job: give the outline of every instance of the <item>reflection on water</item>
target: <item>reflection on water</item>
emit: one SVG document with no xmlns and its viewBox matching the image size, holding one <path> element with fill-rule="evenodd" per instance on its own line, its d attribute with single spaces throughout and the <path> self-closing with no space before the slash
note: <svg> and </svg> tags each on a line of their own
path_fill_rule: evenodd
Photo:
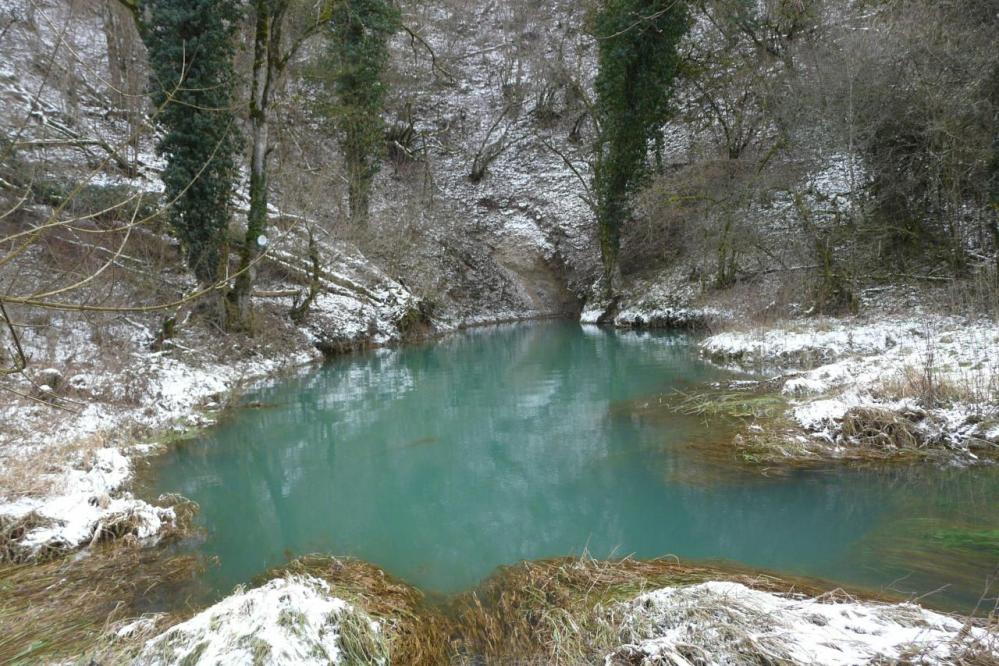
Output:
<svg viewBox="0 0 999 666">
<path fill-rule="evenodd" d="M 362 557 L 423 588 L 447 593 L 472 586 L 499 565 L 526 559 L 581 553 L 733 559 L 748 564 L 881 587 L 906 574 L 906 562 L 887 555 L 880 536 L 899 529 L 900 520 L 916 518 L 994 529 L 999 517 L 990 514 L 999 490 L 994 470 L 897 469 L 888 476 L 871 472 L 801 472 L 770 480 L 755 474 L 714 474 L 689 444 L 705 437 L 706 423 L 687 417 L 643 419 L 611 407 L 626 401 L 729 377 L 699 361 L 687 337 L 664 334 L 617 333 L 560 322 L 490 328 L 425 346 L 345 358 L 313 374 L 257 393 L 251 399 L 275 408 L 246 410 L 199 441 L 165 456 L 158 477 L 158 490 L 179 492 L 199 502 L 209 536 L 201 548 L 221 559 L 212 580 L 222 592 L 296 553 L 319 552 Z M 969 605 L 980 594 L 988 565 L 999 557 L 986 547 L 983 555 L 963 556 L 960 575 L 928 564 L 895 587 L 921 593 L 952 582 L 940 601 Z M 934 537 L 910 536 L 909 546 L 932 544 Z M 699 475 L 711 483 L 686 483 Z"/>
</svg>

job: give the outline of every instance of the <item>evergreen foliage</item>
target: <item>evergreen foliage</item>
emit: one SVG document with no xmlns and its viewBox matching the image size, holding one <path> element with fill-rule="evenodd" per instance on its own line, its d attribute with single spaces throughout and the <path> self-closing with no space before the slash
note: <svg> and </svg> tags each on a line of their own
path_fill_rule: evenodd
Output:
<svg viewBox="0 0 999 666">
<path fill-rule="evenodd" d="M 594 179 L 600 242 L 605 272 L 609 280 L 614 271 L 620 246 L 621 228 L 629 215 L 628 197 L 643 183 L 648 171 L 649 144 L 661 140 L 661 128 L 669 116 L 671 87 L 679 68 L 678 44 L 690 25 L 685 4 L 676 0 L 604 0 L 594 19 L 594 32 L 598 42 L 599 69 L 596 80 L 596 113 L 600 129 L 596 150 L 596 164 Z"/>
<path fill-rule="evenodd" d="M 233 66 L 235 51 L 234 39 L 241 10 L 239 0 L 149 0 L 143 3 L 143 39 L 147 46 L 153 81 L 151 94 L 155 105 L 160 108 L 159 121 L 165 131 L 156 149 L 168 160 L 162 174 L 166 200 L 171 202 L 170 221 L 184 248 L 189 266 L 203 285 L 217 282 L 225 256 L 226 232 L 230 217 L 231 199 L 237 174 L 236 159 L 242 144 L 232 107 L 236 77 Z"/>
<path fill-rule="evenodd" d="M 321 88 L 317 110 L 332 121 L 338 134 L 347 169 L 351 221 L 365 225 L 368 217 L 370 186 L 380 167 L 380 159 L 384 144 L 384 122 L 381 115 L 386 89 L 382 79 L 389 57 L 388 40 L 401 28 L 401 13 L 390 0 L 342 0 L 334 4 L 327 37 L 328 46 L 316 69 L 316 76 Z"/>
</svg>

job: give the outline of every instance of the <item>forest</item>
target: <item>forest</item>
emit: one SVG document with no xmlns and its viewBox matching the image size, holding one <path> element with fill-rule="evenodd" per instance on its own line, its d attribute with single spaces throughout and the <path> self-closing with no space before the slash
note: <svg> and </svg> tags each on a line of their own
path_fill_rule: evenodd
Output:
<svg viewBox="0 0 999 666">
<path fill-rule="evenodd" d="M 0 663 L 188 664 L 250 663 L 999 664 L 999 1 L 964 0 L 0 0 Z"/>
</svg>

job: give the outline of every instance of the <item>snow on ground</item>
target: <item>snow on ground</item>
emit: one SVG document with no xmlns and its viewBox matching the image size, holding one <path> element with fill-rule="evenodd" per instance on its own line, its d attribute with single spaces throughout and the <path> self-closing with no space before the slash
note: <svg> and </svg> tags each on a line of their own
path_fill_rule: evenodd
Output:
<svg viewBox="0 0 999 666">
<path fill-rule="evenodd" d="M 254 383 L 323 359 L 316 346 L 336 340 L 336 350 L 391 343 L 400 340 L 399 320 L 416 300 L 404 288 L 388 280 L 360 274 L 374 268 L 360 265 L 331 278 L 354 287 L 320 295 L 304 327 L 249 340 L 245 347 L 231 348 L 197 325 L 182 326 L 177 338 L 168 340 L 158 352 L 151 349 L 159 319 L 117 318 L 96 323 L 57 313 L 43 326 L 25 328 L 22 343 L 31 362 L 24 377 L 5 378 L 6 387 L 21 394 L 5 391 L 0 396 L 0 476 L 0 522 L 28 520 L 34 529 L 18 537 L 14 546 L 22 555 L 89 544 L 101 524 L 129 513 L 136 527 L 129 532 L 143 538 L 172 523 L 172 510 L 149 505 L 126 492 L 133 468 L 128 457 L 148 453 L 147 448 L 135 446 L 137 440 L 212 424 L 216 412 Z"/>
<path fill-rule="evenodd" d="M 218 399 L 250 377 L 265 377 L 284 363 L 306 363 L 315 357 L 305 350 L 289 359 L 265 359 L 233 365 L 185 363 L 162 352 L 134 353 L 135 369 L 128 372 L 143 374 L 141 390 L 130 402 L 96 401 L 69 403 L 63 411 L 41 404 L 10 402 L 0 405 L 0 416 L 6 425 L 0 436 L 0 469 L 9 478 L 21 470 L 34 477 L 28 491 L 7 487 L 0 491 L 0 521 L 29 519 L 34 528 L 21 535 L 16 545 L 24 556 L 52 549 L 71 549 L 105 537 L 105 529 L 127 518 L 133 525 L 126 531 L 140 538 L 151 537 L 174 522 L 173 509 L 153 506 L 126 492 L 133 472 L 131 456 L 147 454 L 151 447 L 134 445 L 130 433 L 207 425 L 212 418 L 197 409 L 219 407 Z M 73 375 L 68 383 L 76 393 L 94 391 L 124 380 L 120 374 L 104 375 L 99 368 Z"/>
<path fill-rule="evenodd" d="M 784 392 L 792 401 L 791 416 L 817 439 L 838 448 L 859 444 L 842 429 L 844 418 L 863 409 L 901 417 L 923 445 L 942 446 L 963 451 L 976 448 L 994 448 L 999 442 L 999 331 L 994 322 L 925 314 L 919 318 L 890 318 L 877 321 L 818 319 L 795 323 L 793 327 L 770 327 L 764 330 L 727 332 L 712 336 L 701 343 L 701 352 L 716 362 L 760 369 L 780 377 Z"/>
<path fill-rule="evenodd" d="M 116 448 L 97 449 L 77 462 L 81 465 L 86 465 L 87 469 L 72 468 L 54 480 L 56 491 L 51 495 L 40 497 L 24 497 L 0 506 L 0 519 L 7 518 L 17 522 L 33 515 L 35 527 L 28 529 L 18 543 L 26 556 L 33 556 L 47 548 L 65 549 L 105 538 L 110 534 L 120 537 L 126 532 L 140 539 L 148 539 L 156 536 L 164 526 L 174 524 L 175 516 L 173 508 L 155 507 L 135 498 L 129 493 L 120 491 L 131 475 L 131 461 Z"/>
<path fill-rule="evenodd" d="M 893 662 L 907 659 L 926 664 L 954 663 L 954 658 L 969 648 L 989 652 L 999 659 L 999 639 L 980 628 L 970 626 L 951 617 L 927 611 L 914 604 L 895 605 L 782 596 L 752 589 L 733 582 L 708 582 L 700 585 L 654 590 L 621 605 L 627 642 L 608 656 L 605 663 L 637 663 L 685 665 L 710 663 L 735 665 L 760 663 L 846 665 Z"/>
<path fill-rule="evenodd" d="M 380 624 L 343 600 L 332 596 L 327 582 L 308 576 L 292 577 L 273 580 L 256 589 L 238 592 L 147 642 L 134 663 L 150 665 L 167 664 L 300 664 L 304 666 L 346 663 L 351 659 L 349 648 L 344 648 L 344 634 L 350 632 L 350 642 L 356 646 L 359 639 L 370 646 L 382 646 Z"/>
</svg>

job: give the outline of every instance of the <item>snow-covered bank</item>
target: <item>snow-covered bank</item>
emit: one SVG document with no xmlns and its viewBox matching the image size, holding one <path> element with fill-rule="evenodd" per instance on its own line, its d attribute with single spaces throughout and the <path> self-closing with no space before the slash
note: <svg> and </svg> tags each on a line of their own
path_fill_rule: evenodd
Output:
<svg viewBox="0 0 999 666">
<path fill-rule="evenodd" d="M 3 546 L 5 558 L 19 560 L 30 559 L 73 548 L 79 545 L 128 536 L 144 540 L 154 539 L 164 528 L 175 525 L 176 515 L 172 507 L 157 507 L 135 498 L 123 489 L 131 474 L 131 461 L 114 447 L 81 452 L 76 466 L 53 478 L 53 493 L 39 497 L 23 497 L 0 506 L 0 531 L 6 542 Z"/>
<path fill-rule="evenodd" d="M 6 557 L 17 560 L 68 550 L 97 541 L 131 534 L 142 539 L 154 537 L 161 529 L 174 526 L 173 509 L 149 505 L 128 492 L 135 466 L 133 459 L 147 454 L 156 447 L 138 442 L 158 433 L 156 439 L 211 423 L 218 409 L 249 382 L 320 358 L 304 338 L 299 350 L 224 364 L 217 349 L 192 350 L 203 340 L 180 338 L 170 350 L 152 352 L 147 344 L 154 337 L 151 330 L 136 332 L 136 326 L 120 326 L 105 335 L 120 335 L 116 349 L 105 354 L 97 353 L 82 361 L 74 358 L 72 343 L 85 333 L 70 322 L 64 323 L 75 331 L 51 351 L 31 335 L 24 336 L 28 353 L 45 359 L 49 375 L 69 376 L 57 386 L 44 389 L 44 400 L 20 399 L 13 392 L 4 395 L 13 399 L 0 404 L 0 419 L 6 424 L 0 436 L 0 515 Z M 29 371 L 23 378 L 10 380 L 24 397 L 39 393 L 38 379 Z"/>
<path fill-rule="evenodd" d="M 23 374 L 5 377 L 0 406 L 0 523 L 3 558 L 18 559 L 75 548 L 100 539 L 120 536 L 126 514 L 134 527 L 126 531 L 144 539 L 173 524 L 170 508 L 151 506 L 128 493 L 134 467 L 132 458 L 149 453 L 154 444 L 214 422 L 218 414 L 254 384 L 321 361 L 327 353 L 398 342 L 406 335 L 400 323 L 416 302 L 406 289 L 379 273 L 362 259 L 343 263 L 333 280 L 353 287 L 325 291 L 316 302 L 303 326 L 294 326 L 285 315 L 287 306 L 273 301 L 259 301 L 260 330 L 255 336 L 223 335 L 189 314 L 168 339 L 159 338 L 160 316 L 104 316 L 93 319 L 55 313 L 38 326 L 25 327 L 19 341 L 30 364 Z M 114 530 L 104 529 L 110 521 L 120 526 Z"/>
<path fill-rule="evenodd" d="M 757 589 L 751 579 L 656 586 L 641 594 L 631 593 L 607 607 L 590 599 L 574 607 L 567 598 L 604 589 L 596 579 L 584 590 L 561 589 L 565 594 L 524 601 L 541 617 L 525 635 L 509 635 L 511 618 L 491 613 L 516 613 L 518 608 L 483 606 L 477 596 L 459 597 L 451 610 L 425 604 L 373 614 L 367 603 L 381 603 L 386 590 L 368 590 L 355 598 L 338 586 L 307 574 L 286 574 L 250 591 L 241 589 L 188 620 L 147 639 L 162 616 L 140 618 L 110 631 L 113 641 L 131 642 L 135 664 L 411 663 L 412 653 L 403 658 L 406 640 L 411 646 L 432 644 L 441 649 L 432 656 L 424 653 L 418 663 L 540 663 L 669 664 L 675 666 L 726 664 L 737 666 L 764 663 L 829 666 L 892 663 L 948 664 L 955 663 L 991 663 L 999 657 L 999 636 L 994 625 L 933 612 L 911 603 L 889 603 L 857 600 L 837 590 L 816 597 Z M 496 643 L 480 644 L 482 620 L 494 629 L 489 641 L 509 642 L 513 652 L 490 652 Z M 623 576 L 617 582 L 633 590 L 638 580 Z M 397 583 L 390 594 L 409 594 Z M 462 612 L 463 604 L 474 604 L 476 611 Z M 776 578 L 762 585 L 771 590 Z"/>
<path fill-rule="evenodd" d="M 954 664 L 958 657 L 976 654 L 999 659 L 999 635 L 909 603 L 893 605 L 826 598 L 810 598 L 772 594 L 729 582 L 708 582 L 700 585 L 660 589 L 638 596 L 618 609 L 623 614 L 622 633 L 629 641 L 607 656 L 605 664 L 756 664 L 760 663 L 844 665 L 905 662 L 928 664 Z"/>
<path fill-rule="evenodd" d="M 256 589 L 237 592 L 193 617 L 147 642 L 133 663 L 139 664 L 162 665 L 175 664 L 287 664 L 320 665 L 346 663 L 387 663 L 387 652 L 379 623 L 345 601 L 333 596 L 327 582 L 310 576 L 290 576 L 273 580 Z"/>
<path fill-rule="evenodd" d="M 580 317 L 581 324 L 606 324 L 621 328 L 651 328 L 708 329 L 732 319 L 732 312 L 725 307 L 702 303 L 704 292 L 703 285 L 691 282 L 684 274 L 684 266 L 661 270 L 646 278 L 633 278 L 610 298 L 605 295 L 605 283 L 601 279 L 590 288 L 590 296 Z"/>
<path fill-rule="evenodd" d="M 947 449 L 972 460 L 979 453 L 999 450 L 999 329 L 992 320 L 973 320 L 928 314 L 918 318 L 887 318 L 875 321 L 847 319 L 809 319 L 759 330 L 724 332 L 710 337 L 701 343 L 701 351 L 715 362 L 753 368 L 774 376 L 791 402 L 792 420 L 810 435 L 809 443 L 834 456 L 864 447 L 886 453 L 907 450 Z"/>
</svg>

